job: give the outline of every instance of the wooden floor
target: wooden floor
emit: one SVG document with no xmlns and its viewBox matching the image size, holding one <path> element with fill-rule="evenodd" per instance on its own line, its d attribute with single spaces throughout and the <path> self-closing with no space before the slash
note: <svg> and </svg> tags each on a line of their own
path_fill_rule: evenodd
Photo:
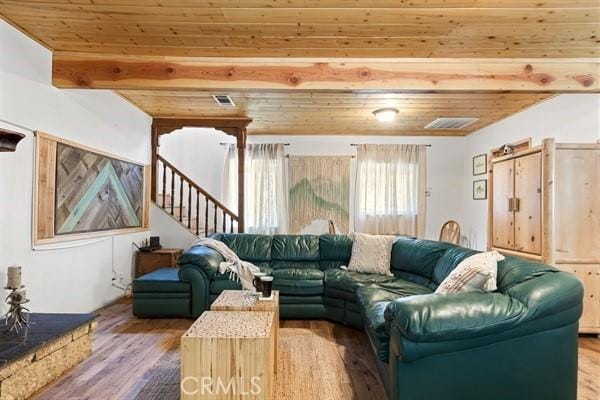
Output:
<svg viewBox="0 0 600 400">
<path fill-rule="evenodd" d="M 179 338 L 192 322 L 188 320 L 174 319 L 143 320 L 132 317 L 130 301 L 122 301 L 100 311 L 99 326 L 94 343 L 93 355 L 64 376 L 35 395 L 33 399 L 41 399 L 162 400 L 179 399 Z M 280 353 L 275 400 L 379 400 L 386 398 L 374 364 L 374 358 L 365 335 L 357 330 L 322 321 L 282 321 L 279 348 Z M 600 339 L 593 337 L 580 338 L 579 383 L 579 400 L 600 400 Z"/>
</svg>

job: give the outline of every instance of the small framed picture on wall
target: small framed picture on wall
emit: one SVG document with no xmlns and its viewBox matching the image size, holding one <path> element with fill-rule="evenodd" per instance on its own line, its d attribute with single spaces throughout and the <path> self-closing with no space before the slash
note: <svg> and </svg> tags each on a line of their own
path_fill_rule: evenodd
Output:
<svg viewBox="0 0 600 400">
<path fill-rule="evenodd" d="M 487 154 L 482 154 L 474 157 L 472 162 L 473 176 L 476 176 L 484 174 L 487 172 Z"/>
<path fill-rule="evenodd" d="M 481 180 L 477 180 L 473 182 L 473 200 L 486 200 L 487 198 L 487 182 L 486 178 Z"/>
</svg>

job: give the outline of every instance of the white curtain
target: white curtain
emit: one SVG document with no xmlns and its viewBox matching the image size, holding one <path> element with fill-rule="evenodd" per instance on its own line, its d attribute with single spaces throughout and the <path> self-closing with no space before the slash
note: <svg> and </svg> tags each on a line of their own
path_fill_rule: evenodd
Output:
<svg viewBox="0 0 600 400">
<path fill-rule="evenodd" d="M 237 167 L 238 163 L 237 158 L 237 145 L 234 144 L 227 145 L 225 157 L 222 193 L 223 204 L 233 211 L 237 212 L 238 208 L 237 187 L 238 176 Z"/>
<path fill-rule="evenodd" d="M 266 234 L 287 233 L 288 228 L 287 215 L 288 208 L 287 203 L 287 193 L 284 146 L 280 144 L 249 144 L 246 149 L 245 162 L 245 232 L 250 233 L 262 233 Z M 235 145 L 230 145 L 227 151 L 224 172 L 224 185 L 223 198 L 227 206 L 233 206 L 232 210 L 237 210 L 237 150 Z"/>
<path fill-rule="evenodd" d="M 355 231 L 377 234 L 397 234 L 423 237 L 425 229 L 426 153 L 424 145 L 358 145 L 357 150 L 357 171 L 355 189 Z"/>
</svg>

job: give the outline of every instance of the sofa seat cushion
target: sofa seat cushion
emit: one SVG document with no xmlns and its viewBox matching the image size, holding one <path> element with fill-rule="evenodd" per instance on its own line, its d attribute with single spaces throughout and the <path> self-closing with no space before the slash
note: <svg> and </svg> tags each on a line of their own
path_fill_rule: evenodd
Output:
<svg viewBox="0 0 600 400">
<path fill-rule="evenodd" d="M 396 279 L 395 277 L 391 276 L 377 274 L 354 272 L 341 269 L 329 269 L 325 271 L 325 285 L 327 289 L 335 289 L 331 291 L 334 293 L 340 291 L 351 293 L 353 298 L 356 291 L 361 286 L 370 284 L 390 282 Z"/>
<path fill-rule="evenodd" d="M 279 290 L 281 295 L 301 295 L 310 296 L 323 294 L 323 288 L 324 272 L 318 269 L 302 268 L 288 268 L 284 269 L 277 269 L 272 272 L 273 279 L 273 289 Z"/>
<path fill-rule="evenodd" d="M 401 279 L 394 279 L 393 281 L 380 284 L 366 285 L 357 289 L 357 298 L 362 311 L 365 328 L 377 355 L 381 360 L 387 362 L 389 359 L 389 340 L 390 342 L 389 327 L 385 322 L 384 313 L 386 308 L 389 303 L 397 298 L 432 293 L 430 288 Z"/>
<path fill-rule="evenodd" d="M 189 293 L 191 290 L 189 283 L 180 281 L 178 274 L 179 270 L 178 268 L 162 268 L 137 278 L 133 281 L 132 290 L 135 293 L 156 292 L 165 293 Z"/>
</svg>

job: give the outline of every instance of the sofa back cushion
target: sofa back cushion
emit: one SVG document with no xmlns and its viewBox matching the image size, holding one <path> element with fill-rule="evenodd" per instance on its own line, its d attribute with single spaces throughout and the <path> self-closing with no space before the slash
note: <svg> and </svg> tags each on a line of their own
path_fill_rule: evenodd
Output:
<svg viewBox="0 0 600 400">
<path fill-rule="evenodd" d="M 525 282 L 549 273 L 553 273 L 558 271 L 557 269 L 551 266 L 534 261 L 524 259 L 512 256 L 506 256 L 504 260 L 499 262 L 498 263 L 497 281 L 498 291 L 502 292 L 506 292 L 513 287 Z"/>
<path fill-rule="evenodd" d="M 323 270 L 334 268 L 338 268 L 343 265 L 348 266 L 351 257 L 352 245 L 352 240 L 346 235 L 336 235 L 326 234 L 319 237 L 320 259 L 320 265 Z"/>
<path fill-rule="evenodd" d="M 236 253 L 240 259 L 257 264 L 263 264 L 272 260 L 272 246 L 273 236 L 269 235 L 247 234 L 221 234 L 218 239 L 220 240 Z"/>
<path fill-rule="evenodd" d="M 271 257 L 272 261 L 270 266 L 274 269 L 289 268 L 307 268 L 320 269 L 319 239 L 319 235 L 274 235 L 272 240 Z"/>
<path fill-rule="evenodd" d="M 448 243 L 425 240 L 418 240 L 400 237 L 394 244 L 392 248 L 391 270 L 394 275 L 412 282 L 426 286 L 431 286 L 433 277 L 434 270 L 439 260 L 449 248 L 455 246 Z"/>
<path fill-rule="evenodd" d="M 436 289 L 447 276 L 464 260 L 470 256 L 479 253 L 478 251 L 457 246 L 452 246 L 447 249 L 439 259 L 434 268 L 432 277 L 431 288 Z"/>
</svg>

